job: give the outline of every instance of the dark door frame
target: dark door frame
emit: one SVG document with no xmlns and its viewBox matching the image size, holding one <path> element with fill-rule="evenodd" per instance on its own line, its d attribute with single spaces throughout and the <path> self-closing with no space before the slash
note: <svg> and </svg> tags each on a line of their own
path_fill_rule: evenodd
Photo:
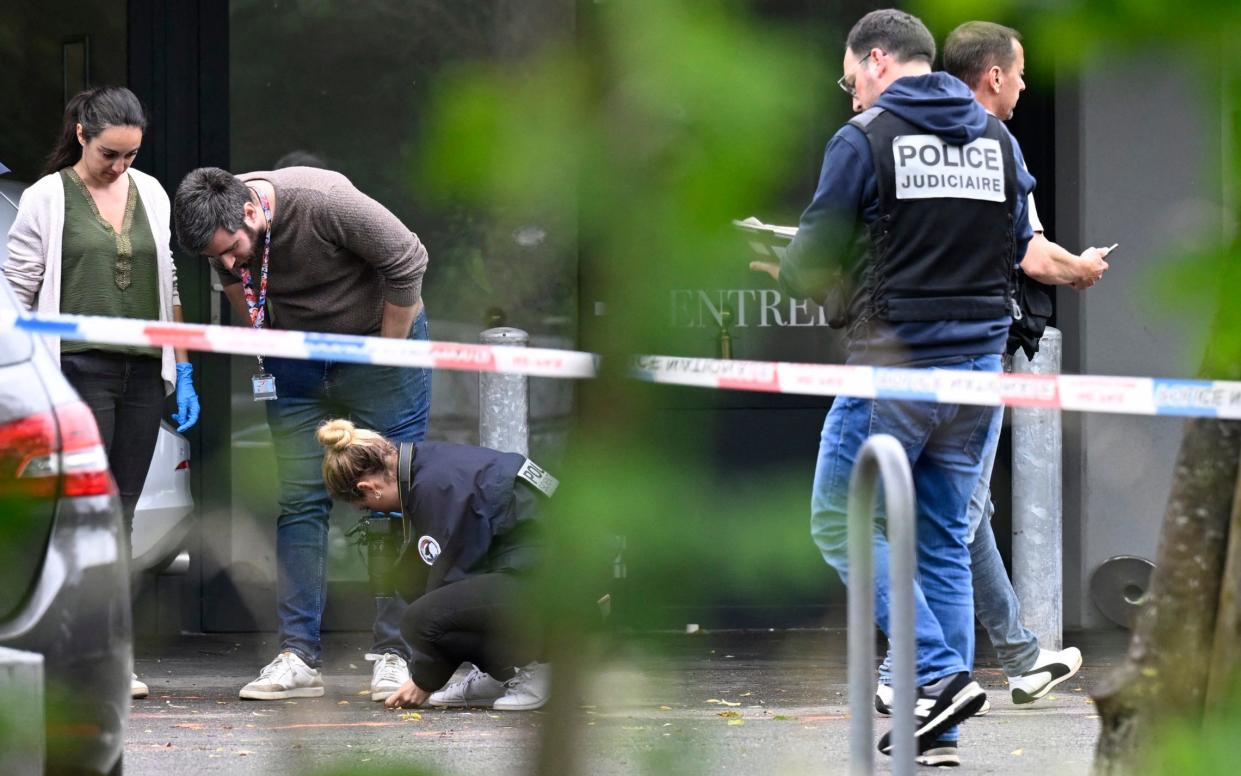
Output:
<svg viewBox="0 0 1241 776">
<path fill-rule="evenodd" d="M 149 122 L 143 141 L 141 168 L 156 177 L 170 194 L 188 171 L 201 166 L 229 167 L 229 0 L 128 0 L 128 85 L 147 107 Z M 227 481 L 229 440 L 231 436 L 228 357 L 194 352 L 191 356 L 202 411 L 199 424 L 186 434 L 191 444 L 191 479 L 200 530 L 192 533 L 190 569 L 180 607 L 180 630 L 201 631 L 205 615 L 204 580 L 208 578 L 202 537 L 228 530 L 228 489 L 217 486 Z M 186 321 L 209 321 L 212 294 L 208 265 L 201 259 L 176 251 L 178 287 Z"/>
</svg>

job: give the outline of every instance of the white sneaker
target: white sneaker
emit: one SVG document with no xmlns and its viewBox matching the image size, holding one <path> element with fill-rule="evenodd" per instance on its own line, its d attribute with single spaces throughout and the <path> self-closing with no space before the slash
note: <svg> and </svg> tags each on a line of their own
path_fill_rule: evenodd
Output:
<svg viewBox="0 0 1241 776">
<path fill-rule="evenodd" d="M 149 693 L 149 689 L 147 685 L 137 678 L 136 674 L 131 673 L 131 698 L 136 699 L 146 698 Z"/>
<path fill-rule="evenodd" d="M 546 663 L 533 662 L 526 666 L 518 668 L 514 677 L 505 683 L 506 693 L 493 703 L 493 710 L 514 711 L 535 710 L 541 708 L 548 701 L 551 681 L 551 666 Z"/>
<path fill-rule="evenodd" d="M 1007 677 L 1014 705 L 1030 703 L 1044 696 L 1054 687 L 1074 675 L 1082 666 L 1082 657 L 1078 648 L 1070 647 L 1059 651 L 1052 651 L 1041 649 L 1033 667 L 1017 677 Z"/>
<path fill-rule="evenodd" d="M 431 694 L 428 701 L 430 705 L 442 707 L 492 707 L 495 701 L 506 695 L 506 685 L 476 667 L 472 667 L 470 673 L 463 679 L 448 685 L 438 691 Z"/>
<path fill-rule="evenodd" d="M 410 679 L 407 662 L 398 655 L 392 653 L 376 654 L 367 653 L 365 659 L 374 663 L 371 684 L 371 700 L 376 701 L 384 701 Z"/>
<path fill-rule="evenodd" d="M 280 652 L 274 660 L 262 669 L 258 678 L 244 686 L 239 694 L 240 699 L 261 700 L 276 700 L 300 697 L 321 697 L 325 693 L 320 671 L 307 665 L 302 659 L 291 651 Z"/>
</svg>

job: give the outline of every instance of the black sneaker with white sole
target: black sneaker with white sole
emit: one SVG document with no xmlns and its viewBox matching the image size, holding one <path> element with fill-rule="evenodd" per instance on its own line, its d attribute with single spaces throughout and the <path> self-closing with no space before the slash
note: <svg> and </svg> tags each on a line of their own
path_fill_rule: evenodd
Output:
<svg viewBox="0 0 1241 776">
<path fill-rule="evenodd" d="M 874 702 L 876 712 L 883 716 L 891 716 L 891 708 L 894 697 L 893 688 L 889 685 L 880 683 L 877 687 Z M 933 702 L 925 698 L 916 699 L 915 715 L 920 718 L 924 718 Z M 974 716 L 984 716 L 992 709 L 988 699 Z"/>
<path fill-rule="evenodd" d="M 968 672 L 961 672 L 920 688 L 918 692 L 919 704 L 925 706 L 922 699 L 929 699 L 932 703 L 925 717 L 917 715 L 917 727 L 915 732 L 917 754 L 922 755 L 934 748 L 943 732 L 976 714 L 986 701 L 986 695 Z M 881 737 L 877 749 L 886 756 L 891 753 L 891 731 Z"/>
<path fill-rule="evenodd" d="M 915 762 L 919 765 L 935 767 L 956 767 L 960 765 L 960 759 L 955 741 L 936 740 L 931 748 L 915 757 Z"/>
</svg>

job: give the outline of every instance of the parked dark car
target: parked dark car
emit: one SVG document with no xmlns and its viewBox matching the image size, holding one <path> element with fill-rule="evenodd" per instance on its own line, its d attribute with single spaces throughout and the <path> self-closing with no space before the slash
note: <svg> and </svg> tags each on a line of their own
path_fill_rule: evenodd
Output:
<svg viewBox="0 0 1241 776">
<path fill-rule="evenodd" d="M 129 711 L 132 646 L 128 569 L 119 551 L 121 520 L 119 502 L 93 415 L 63 376 L 43 341 L 13 328 L 0 334 L 0 646 L 40 653 L 44 656 L 46 736 L 48 773 L 119 773 Z M 0 275 L 0 313 L 11 314 L 21 308 L 8 283 Z M 20 703 L 20 699 L 4 698 L 6 704 Z"/>
</svg>

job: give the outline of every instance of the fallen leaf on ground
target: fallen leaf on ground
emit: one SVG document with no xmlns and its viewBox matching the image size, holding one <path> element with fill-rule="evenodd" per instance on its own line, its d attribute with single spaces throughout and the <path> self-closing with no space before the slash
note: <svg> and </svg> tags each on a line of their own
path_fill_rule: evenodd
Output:
<svg viewBox="0 0 1241 776">
<path fill-rule="evenodd" d="M 747 692 L 742 694 L 738 697 L 748 697 L 753 695 L 753 692 Z"/>
<path fill-rule="evenodd" d="M 662 705 L 658 708 L 661 710 L 671 710 L 671 707 L 666 705 Z"/>
<path fill-rule="evenodd" d="M 736 711 L 727 711 L 719 712 L 717 715 L 721 717 L 733 719 L 741 717 L 741 713 Z"/>
<path fill-rule="evenodd" d="M 730 726 L 740 726 L 745 724 L 745 721 L 741 719 L 731 719 L 726 723 Z"/>
<path fill-rule="evenodd" d="M 417 712 L 408 712 L 400 715 L 400 719 L 408 721 L 418 721 L 423 718 L 421 714 Z"/>
<path fill-rule="evenodd" d="M 341 700 L 343 701 L 339 701 L 337 705 L 350 705 L 350 702 L 346 700 Z"/>
</svg>

